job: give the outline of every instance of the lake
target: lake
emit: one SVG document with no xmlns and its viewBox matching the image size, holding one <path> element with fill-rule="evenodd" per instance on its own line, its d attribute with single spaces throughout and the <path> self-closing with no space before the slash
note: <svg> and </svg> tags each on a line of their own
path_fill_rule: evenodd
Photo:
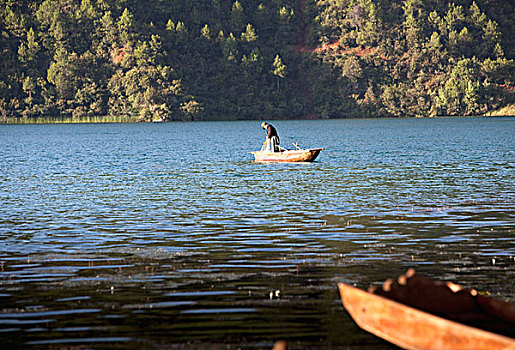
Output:
<svg viewBox="0 0 515 350">
<path fill-rule="evenodd" d="M 255 163 L 249 151 L 258 150 L 265 138 L 260 121 L 132 124 L 0 125 L 0 344 L 5 348 L 137 348 L 270 349 L 276 340 L 284 339 L 294 349 L 395 349 L 391 345 L 359 329 L 341 306 L 336 284 L 341 281 L 364 288 L 400 274 L 412 267 L 424 275 L 455 282 L 505 300 L 515 301 L 515 170 L 515 118 L 390 119 L 270 121 L 277 129 L 283 146 L 326 147 L 314 164 Z"/>
</svg>

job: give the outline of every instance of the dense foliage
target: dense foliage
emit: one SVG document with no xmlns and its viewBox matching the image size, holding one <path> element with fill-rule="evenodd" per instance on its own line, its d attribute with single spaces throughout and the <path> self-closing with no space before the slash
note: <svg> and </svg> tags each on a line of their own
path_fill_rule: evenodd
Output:
<svg viewBox="0 0 515 350">
<path fill-rule="evenodd" d="M 514 6 L 512 2 L 499 0 L 454 1 L 428 0 L 195 0 L 34 0 L 0 0 L 0 121 L 52 117 L 79 119 L 102 116 L 121 118 L 125 120 L 177 120 L 324 117 L 470 115 L 482 114 L 514 102 L 515 44 Z"/>
</svg>

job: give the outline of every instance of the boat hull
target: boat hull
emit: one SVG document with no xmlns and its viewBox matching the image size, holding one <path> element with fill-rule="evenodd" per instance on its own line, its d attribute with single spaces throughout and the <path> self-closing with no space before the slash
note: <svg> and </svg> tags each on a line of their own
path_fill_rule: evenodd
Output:
<svg viewBox="0 0 515 350">
<path fill-rule="evenodd" d="M 289 150 L 279 152 L 275 152 L 259 151 L 251 152 L 255 157 L 255 162 L 313 162 L 324 148 L 317 148 L 313 149 Z"/>
<path fill-rule="evenodd" d="M 375 294 L 369 293 L 343 283 L 338 284 L 343 305 L 358 325 L 363 329 L 400 347 L 406 349 L 424 350 L 428 349 L 451 350 L 487 349 L 491 350 L 498 349 L 515 349 L 515 340 L 511 338 L 445 319 L 386 298 Z"/>
</svg>

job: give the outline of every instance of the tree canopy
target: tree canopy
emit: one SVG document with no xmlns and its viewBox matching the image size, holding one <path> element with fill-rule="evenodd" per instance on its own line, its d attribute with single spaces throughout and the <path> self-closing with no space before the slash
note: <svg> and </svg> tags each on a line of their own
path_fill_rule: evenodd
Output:
<svg viewBox="0 0 515 350">
<path fill-rule="evenodd" d="M 327 117 L 368 117 L 462 115 L 478 115 L 515 103 L 515 23 L 513 2 L 497 0 L 456 1 L 424 0 L 197 0 L 152 1 L 126 0 L 34 0 L 0 0 L 0 121 L 42 118 L 46 116 L 78 119 L 95 116 L 114 116 L 127 120 L 189 120 Z"/>
</svg>

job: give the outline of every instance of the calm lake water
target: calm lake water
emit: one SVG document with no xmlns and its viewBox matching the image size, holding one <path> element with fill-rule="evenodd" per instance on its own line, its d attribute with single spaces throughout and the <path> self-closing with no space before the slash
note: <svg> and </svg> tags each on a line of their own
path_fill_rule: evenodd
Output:
<svg viewBox="0 0 515 350">
<path fill-rule="evenodd" d="M 139 348 L 270 349 L 276 340 L 286 339 L 291 349 L 393 349 L 390 345 L 359 329 L 341 306 L 336 285 L 340 280 L 363 288 L 414 268 L 428 276 L 459 283 L 515 302 L 515 170 L 515 118 L 475 118 L 471 119 L 429 119 L 274 121 L 284 147 L 298 141 L 302 147 L 326 147 L 313 164 L 258 164 L 248 152 L 259 149 L 266 135 L 258 122 L 214 122 L 192 123 L 47 125 L 0 125 L 0 345 L 4 348 Z"/>
</svg>

